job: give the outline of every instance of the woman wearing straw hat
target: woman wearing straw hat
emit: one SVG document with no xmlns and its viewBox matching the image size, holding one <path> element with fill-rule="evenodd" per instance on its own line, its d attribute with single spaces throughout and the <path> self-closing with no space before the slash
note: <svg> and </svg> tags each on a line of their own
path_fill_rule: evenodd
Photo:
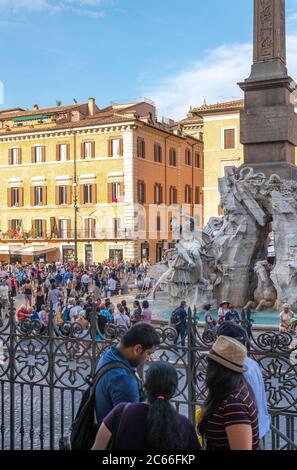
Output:
<svg viewBox="0 0 297 470">
<path fill-rule="evenodd" d="M 246 369 L 245 364 L 247 353 L 245 346 L 233 338 L 220 336 L 214 344 L 211 350 L 206 353 L 208 363 L 206 377 L 206 384 L 208 391 L 208 395 L 202 411 L 202 419 L 199 425 L 199 431 L 202 435 L 207 450 L 259 450 L 258 417 L 253 395 L 243 377 L 243 373 Z"/>
</svg>

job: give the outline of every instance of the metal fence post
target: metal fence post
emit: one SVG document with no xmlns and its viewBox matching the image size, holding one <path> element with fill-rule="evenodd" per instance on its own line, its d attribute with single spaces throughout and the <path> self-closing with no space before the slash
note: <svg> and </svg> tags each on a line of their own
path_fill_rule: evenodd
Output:
<svg viewBox="0 0 297 470">
<path fill-rule="evenodd" d="M 15 345 L 15 336 L 16 332 L 15 325 L 15 316 L 14 301 L 12 297 L 10 298 L 9 313 L 9 347 L 8 351 L 9 357 L 9 370 L 10 392 L 10 450 L 15 450 Z"/>
<path fill-rule="evenodd" d="M 49 425 L 50 431 L 50 450 L 55 450 L 55 436 L 54 438 L 55 430 L 55 416 L 54 393 L 55 392 L 54 385 L 54 369 L 55 365 L 54 360 L 55 360 L 54 353 L 54 325 L 55 317 L 53 309 L 53 305 L 51 301 L 50 307 L 49 324 L 49 354 L 48 358 L 49 362 L 49 409 L 50 427 Z"/>
<path fill-rule="evenodd" d="M 194 349 L 195 345 L 195 341 L 193 333 L 193 324 L 192 311 L 190 307 L 188 310 L 187 332 L 188 342 L 187 352 L 188 360 L 187 376 L 188 392 L 188 416 L 193 425 L 195 422 L 195 389 L 194 384 L 195 376 L 194 378 L 195 372 L 195 354 Z"/>
</svg>

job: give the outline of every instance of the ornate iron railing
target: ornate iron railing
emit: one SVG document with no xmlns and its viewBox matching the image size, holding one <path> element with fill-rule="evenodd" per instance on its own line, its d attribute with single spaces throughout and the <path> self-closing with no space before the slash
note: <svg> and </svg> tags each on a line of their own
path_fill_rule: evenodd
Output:
<svg viewBox="0 0 297 470">
<path fill-rule="evenodd" d="M 11 303 L 9 315 L 0 321 L 0 337 L 2 344 L 0 359 L 0 449 L 58 449 L 60 439 L 68 435 L 86 383 L 87 376 L 94 373 L 98 359 L 110 345 L 118 341 L 125 332 L 125 328 L 107 324 L 103 340 L 97 324 L 95 306 L 92 311 L 90 324 L 78 323 L 57 323 L 52 312 L 47 326 L 38 321 L 27 319 L 20 322 L 16 321 L 14 307 Z M 245 324 L 250 336 L 250 356 L 256 359 L 262 368 L 272 423 L 271 432 L 266 439 L 266 449 L 297 449 L 297 420 L 297 349 L 289 335 L 266 332 L 257 335 L 249 324 Z M 210 348 L 216 336 L 211 332 L 202 332 L 197 323 L 196 317 L 189 312 L 186 341 L 186 346 L 174 345 L 175 331 L 172 327 L 156 327 L 161 339 L 160 346 L 153 356 L 153 360 L 169 361 L 177 369 L 179 377 L 179 387 L 173 401 L 177 409 L 194 421 L 196 408 L 201 406 L 206 396 L 205 378 L 206 364 L 202 351 Z M 145 374 L 146 364 L 139 373 Z"/>
</svg>

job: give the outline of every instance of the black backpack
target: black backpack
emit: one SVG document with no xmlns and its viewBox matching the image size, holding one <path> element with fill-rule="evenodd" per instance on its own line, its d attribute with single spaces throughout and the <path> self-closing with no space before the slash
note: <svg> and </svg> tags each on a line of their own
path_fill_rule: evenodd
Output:
<svg viewBox="0 0 297 470">
<path fill-rule="evenodd" d="M 96 387 L 101 378 L 109 371 L 116 368 L 120 368 L 125 369 L 131 373 L 134 378 L 134 374 L 130 368 L 122 362 L 118 361 L 113 361 L 100 368 L 93 379 L 92 383 L 88 389 L 83 394 L 80 405 L 72 425 L 71 430 L 70 442 L 71 444 L 71 450 L 90 450 L 94 443 L 98 429 L 95 407 L 95 395 Z"/>
<path fill-rule="evenodd" d="M 172 325 L 174 325 L 180 322 L 180 307 L 179 307 L 173 311 L 171 315 L 170 321 Z"/>
</svg>

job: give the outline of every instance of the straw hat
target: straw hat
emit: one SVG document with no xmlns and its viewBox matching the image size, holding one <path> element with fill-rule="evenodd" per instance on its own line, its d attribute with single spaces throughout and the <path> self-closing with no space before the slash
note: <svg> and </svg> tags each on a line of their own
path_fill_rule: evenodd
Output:
<svg viewBox="0 0 297 470">
<path fill-rule="evenodd" d="M 227 301 L 223 301 L 222 303 L 221 301 L 220 307 L 221 309 L 223 305 L 226 304 L 227 304 L 228 308 L 229 308 L 230 304 L 231 303 Z"/>
<path fill-rule="evenodd" d="M 244 365 L 247 355 L 247 350 L 243 344 L 233 338 L 225 336 L 219 336 L 219 337 L 214 344 L 211 350 L 205 354 L 209 359 L 213 360 L 227 368 L 239 373 L 245 372 L 248 368 Z"/>
</svg>

